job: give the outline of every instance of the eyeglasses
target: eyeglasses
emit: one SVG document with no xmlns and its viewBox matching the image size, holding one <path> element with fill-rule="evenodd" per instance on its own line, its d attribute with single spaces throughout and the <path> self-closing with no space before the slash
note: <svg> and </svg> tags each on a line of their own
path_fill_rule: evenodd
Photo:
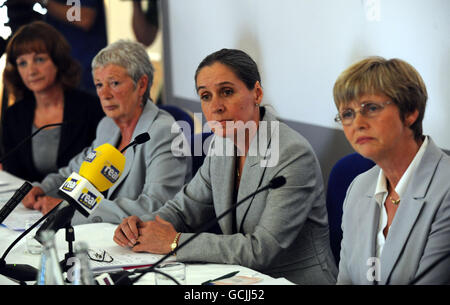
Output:
<svg viewBox="0 0 450 305">
<path fill-rule="evenodd" d="M 107 252 L 104 250 L 95 250 L 89 249 L 88 251 L 88 255 L 89 259 L 90 259 L 97 262 L 101 262 L 110 263 L 113 261 L 113 257 Z"/>
<path fill-rule="evenodd" d="M 377 116 L 385 107 L 387 105 L 392 103 L 392 101 L 387 101 L 382 103 L 371 102 L 367 102 L 360 105 L 360 109 L 356 111 L 353 109 L 346 109 L 340 113 L 337 114 L 335 118 L 335 122 L 340 123 L 347 126 L 352 124 L 356 116 L 357 111 L 358 112 L 365 117 L 371 118 Z"/>
</svg>

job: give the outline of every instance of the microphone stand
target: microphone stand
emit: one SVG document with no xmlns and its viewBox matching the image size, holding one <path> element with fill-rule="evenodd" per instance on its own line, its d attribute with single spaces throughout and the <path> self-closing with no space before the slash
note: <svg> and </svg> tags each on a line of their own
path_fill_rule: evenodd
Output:
<svg viewBox="0 0 450 305">
<path fill-rule="evenodd" d="M 57 228 L 55 232 L 61 228 L 64 227 L 66 231 L 66 240 L 68 243 L 68 253 L 65 254 L 65 258 L 59 263 L 63 272 L 68 271 L 67 261 L 72 257 L 74 257 L 73 248 L 73 241 L 75 241 L 74 229 L 71 225 L 71 220 L 76 209 L 68 199 L 68 207 L 63 207 L 61 212 L 59 214 L 55 212 L 63 201 L 62 201 L 21 234 L 6 250 L 0 260 L 0 274 L 12 279 L 19 281 L 22 284 L 26 285 L 25 281 L 36 280 L 38 270 L 32 266 L 21 264 L 6 264 L 5 259 L 7 255 L 16 244 L 39 224 L 50 216 L 54 216 L 54 220 L 50 220 L 42 225 L 37 232 L 35 238 L 41 243 L 38 233 L 49 228 Z M 60 126 L 66 124 L 70 124 L 70 122 L 62 122 L 42 126 L 29 136 L 22 141 L 0 159 L 0 163 L 1 163 L 26 142 L 43 129 L 54 126 Z M 138 145 L 150 140 L 150 137 L 148 133 L 144 133 L 137 136 L 134 141 L 125 147 L 121 152 L 125 151 L 128 147 Z M 63 222 L 61 223 L 61 217 Z"/>
<path fill-rule="evenodd" d="M 217 217 L 210 220 L 198 230 L 195 234 L 188 238 L 185 242 L 181 244 L 175 249 L 171 251 L 160 259 L 154 264 L 148 268 L 140 271 L 140 275 L 130 280 L 131 284 L 133 284 L 136 282 L 146 274 L 154 271 L 155 267 L 162 263 L 166 259 L 175 254 L 175 252 L 179 250 L 189 243 L 199 235 L 207 230 L 211 229 L 218 221 L 235 209 L 240 205 L 251 197 L 261 192 L 270 188 L 276 188 L 280 187 L 285 184 L 286 180 L 282 175 L 271 180 L 268 185 L 265 186 L 250 194 L 232 206 Z M 118 284 L 125 278 L 129 276 L 125 274 L 119 278 L 116 282 Z"/>
<path fill-rule="evenodd" d="M 49 212 L 50 213 L 54 214 L 51 219 L 48 219 L 39 229 L 36 234 L 39 239 L 39 232 L 46 230 L 52 230 L 56 232 L 61 228 L 65 228 L 65 239 L 68 244 L 68 251 L 65 255 L 63 260 L 60 262 L 60 266 L 63 273 L 68 271 L 70 268 L 68 264 L 69 259 L 75 256 L 73 249 L 73 243 L 75 240 L 75 236 L 74 229 L 71 224 L 71 221 L 73 217 L 75 212 L 78 208 L 78 204 L 74 200 L 74 199 L 67 195 L 63 192 L 59 191 L 58 193 L 65 201 L 68 205 L 53 213 L 52 212 L 56 207 Z M 135 140 L 128 144 L 121 152 L 122 153 L 129 147 L 138 145 L 147 141 L 151 138 L 148 133 L 144 133 L 136 136 Z M 60 202 L 57 207 L 62 203 Z"/>
<path fill-rule="evenodd" d="M 68 266 L 68 262 L 70 258 L 75 257 L 75 255 L 73 251 L 73 243 L 75 240 L 74 228 L 73 228 L 70 224 L 70 223 L 65 226 L 65 240 L 67 241 L 68 245 L 68 251 L 65 255 L 64 259 L 60 262 L 61 269 L 63 273 L 68 271 L 70 269 Z"/>
<path fill-rule="evenodd" d="M 47 220 L 38 230 L 36 234 L 39 242 L 41 242 L 39 238 L 40 232 L 47 230 L 52 230 L 56 233 L 60 228 L 65 228 L 65 239 L 68 244 L 68 251 L 65 255 L 63 260 L 60 263 L 61 269 L 63 273 L 68 271 L 70 269 L 67 263 L 71 257 L 75 257 L 73 250 L 73 243 L 75 239 L 74 229 L 71 224 L 71 220 L 75 212 L 76 208 L 66 200 L 67 205 L 54 212 L 50 211 L 48 214 L 52 213 L 52 217 Z M 55 208 L 62 204 L 62 200 Z"/>
<path fill-rule="evenodd" d="M 37 276 L 37 270 L 33 267 L 28 265 L 18 264 L 6 264 L 5 258 L 12 248 L 25 236 L 41 222 L 48 217 L 53 210 L 45 215 L 29 228 L 22 233 L 6 250 L 3 255 L 0 259 L 0 274 L 4 275 L 9 278 L 19 281 L 20 284 L 26 284 L 25 281 L 35 280 Z M 32 138 L 38 133 L 42 130 L 49 127 L 58 126 L 62 126 L 71 122 L 59 122 L 61 123 L 56 123 L 44 125 L 39 128 L 29 136 L 24 139 L 8 152 L 0 158 L 0 163 L 2 163 L 21 147 L 23 144 Z M 2 209 L 2 216 L 6 218 L 10 212 L 14 209 L 16 205 L 12 204 L 11 206 L 7 206 L 8 209 L 4 211 Z M 20 189 L 24 188 L 27 183 L 25 183 Z"/>
</svg>

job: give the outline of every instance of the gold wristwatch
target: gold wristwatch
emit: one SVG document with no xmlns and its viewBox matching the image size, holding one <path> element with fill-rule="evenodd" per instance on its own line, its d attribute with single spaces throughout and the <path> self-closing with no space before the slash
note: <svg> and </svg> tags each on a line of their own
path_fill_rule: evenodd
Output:
<svg viewBox="0 0 450 305">
<path fill-rule="evenodd" d="M 177 233 L 174 240 L 171 245 L 171 251 L 175 253 L 172 254 L 176 255 L 175 250 L 178 246 L 178 241 L 181 234 L 182 233 Z"/>
</svg>

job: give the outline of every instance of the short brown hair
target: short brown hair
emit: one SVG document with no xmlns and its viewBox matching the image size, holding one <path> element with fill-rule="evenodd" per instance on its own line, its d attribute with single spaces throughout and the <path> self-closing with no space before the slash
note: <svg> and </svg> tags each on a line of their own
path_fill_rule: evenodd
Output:
<svg viewBox="0 0 450 305">
<path fill-rule="evenodd" d="M 9 41 L 6 50 L 7 59 L 3 75 L 5 84 L 9 91 L 18 99 L 22 98 L 25 93 L 30 91 L 24 84 L 18 72 L 16 61 L 18 57 L 24 54 L 33 52 L 40 53 L 48 53 L 58 70 L 56 81 L 61 83 L 64 89 L 76 87 L 79 83 L 81 75 L 81 65 L 71 57 L 71 47 L 62 34 L 50 25 L 42 21 L 35 21 L 19 28 Z"/>
<path fill-rule="evenodd" d="M 396 104 L 400 111 L 400 115 L 402 122 L 406 116 L 417 109 L 419 113 L 417 120 L 410 127 L 414 134 L 416 140 L 421 139 L 423 131 L 422 126 L 428 95 L 425 85 L 422 78 L 415 68 L 405 61 L 396 58 L 388 60 L 384 58 L 375 56 L 369 57 L 352 65 L 340 74 L 335 83 L 333 90 L 334 100 L 337 108 L 359 98 L 365 94 L 383 94 L 389 97 Z"/>
</svg>

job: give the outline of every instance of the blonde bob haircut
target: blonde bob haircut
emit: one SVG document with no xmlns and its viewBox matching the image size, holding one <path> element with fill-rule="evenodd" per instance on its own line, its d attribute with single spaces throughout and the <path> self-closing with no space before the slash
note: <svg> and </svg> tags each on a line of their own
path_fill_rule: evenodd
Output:
<svg viewBox="0 0 450 305">
<path fill-rule="evenodd" d="M 383 94 L 389 97 L 392 101 L 399 109 L 400 115 L 400 119 L 404 122 L 406 115 L 418 110 L 419 114 L 417 119 L 410 127 L 413 132 L 416 142 L 422 138 L 422 123 L 428 97 L 426 87 L 422 78 L 415 68 L 405 61 L 396 58 L 387 60 L 384 58 L 376 56 L 369 57 L 352 65 L 340 74 L 335 83 L 333 90 L 333 96 L 337 109 L 350 103 L 357 100 L 364 95 L 369 94 Z"/>
</svg>

